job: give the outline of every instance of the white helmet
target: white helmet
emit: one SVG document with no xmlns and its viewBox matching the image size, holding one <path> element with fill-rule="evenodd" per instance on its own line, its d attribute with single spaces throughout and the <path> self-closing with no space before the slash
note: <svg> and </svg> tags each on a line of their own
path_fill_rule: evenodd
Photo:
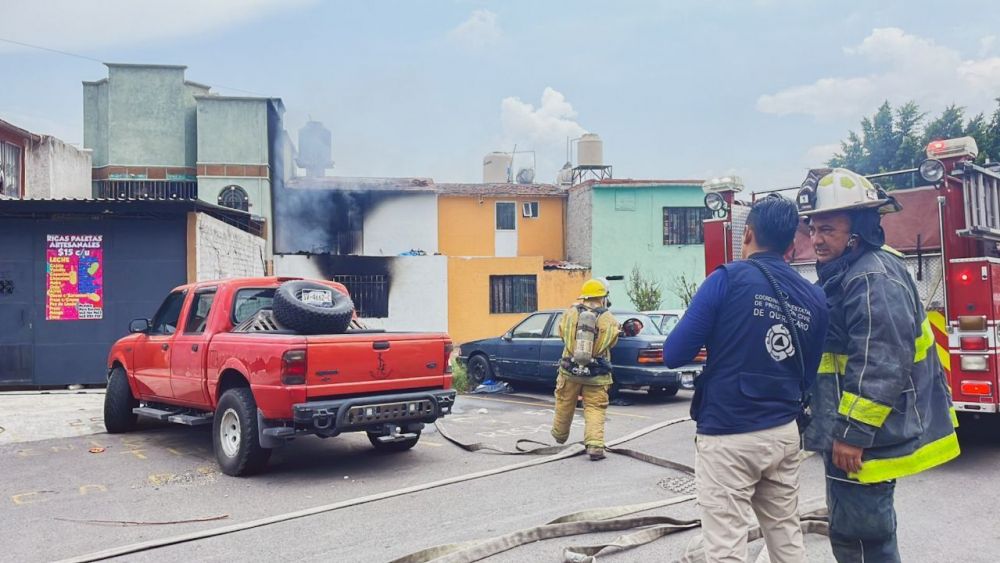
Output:
<svg viewBox="0 0 1000 563">
<path fill-rule="evenodd" d="M 896 200 L 874 185 L 866 178 L 845 168 L 812 170 L 798 193 L 797 202 L 800 216 L 805 217 L 823 213 L 869 208 L 878 208 L 881 214 L 891 213 L 901 210 Z"/>
</svg>

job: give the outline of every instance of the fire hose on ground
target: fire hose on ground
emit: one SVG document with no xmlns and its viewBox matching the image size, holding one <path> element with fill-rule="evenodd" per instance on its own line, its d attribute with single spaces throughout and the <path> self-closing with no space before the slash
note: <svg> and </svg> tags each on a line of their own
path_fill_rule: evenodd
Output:
<svg viewBox="0 0 1000 563">
<path fill-rule="evenodd" d="M 433 547 L 396 559 L 393 563 L 453 563 L 478 561 L 524 544 L 545 539 L 600 532 L 640 529 L 603 545 L 564 549 L 564 561 L 575 562 L 595 561 L 597 554 L 609 549 L 627 549 L 649 543 L 670 534 L 698 527 L 698 520 L 681 520 L 664 516 L 621 518 L 628 515 L 694 500 L 693 494 L 649 503 L 594 509 L 563 516 L 547 524 L 492 538 Z M 221 527 L 135 543 L 66 559 L 59 563 L 87 563 L 235 533 L 446 486 L 563 460 L 584 453 L 583 443 L 550 446 L 527 440 L 520 440 L 513 451 L 479 443 L 466 444 L 456 439 L 440 424 L 435 425 L 445 439 L 467 451 L 491 451 L 496 454 L 545 456 L 518 463 L 338 502 Z M 685 417 L 657 423 L 608 442 L 608 452 L 626 456 L 691 475 L 695 472 L 690 466 L 618 446 L 654 431 L 691 420 Z M 802 514 L 803 532 L 826 534 L 826 521 L 820 509 Z M 750 541 L 761 537 L 759 528 L 750 532 Z M 538 448 L 526 449 L 521 444 L 541 444 Z"/>
</svg>

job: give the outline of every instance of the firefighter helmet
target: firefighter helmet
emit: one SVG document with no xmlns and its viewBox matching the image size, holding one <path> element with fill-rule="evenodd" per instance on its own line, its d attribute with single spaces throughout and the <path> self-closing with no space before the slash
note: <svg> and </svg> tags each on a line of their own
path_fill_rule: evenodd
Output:
<svg viewBox="0 0 1000 563">
<path fill-rule="evenodd" d="M 596 279 L 591 279 L 584 283 L 581 290 L 580 299 L 590 299 L 606 297 L 608 295 L 608 291 L 604 283 Z"/>
<path fill-rule="evenodd" d="M 798 194 L 797 201 L 800 216 L 807 217 L 818 214 L 839 211 L 847 211 L 870 208 L 876 208 L 883 214 L 895 212 L 901 209 L 896 200 L 863 176 L 844 168 L 835 168 L 818 171 L 811 171 Z"/>
</svg>

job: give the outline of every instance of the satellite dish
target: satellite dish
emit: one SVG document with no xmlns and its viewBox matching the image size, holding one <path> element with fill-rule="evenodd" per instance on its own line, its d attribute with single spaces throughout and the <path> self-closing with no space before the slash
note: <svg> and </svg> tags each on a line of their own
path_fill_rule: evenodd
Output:
<svg viewBox="0 0 1000 563">
<path fill-rule="evenodd" d="M 534 170 L 529 168 L 523 168 L 518 171 L 516 178 L 518 184 L 530 184 L 533 182 L 535 174 Z"/>
</svg>

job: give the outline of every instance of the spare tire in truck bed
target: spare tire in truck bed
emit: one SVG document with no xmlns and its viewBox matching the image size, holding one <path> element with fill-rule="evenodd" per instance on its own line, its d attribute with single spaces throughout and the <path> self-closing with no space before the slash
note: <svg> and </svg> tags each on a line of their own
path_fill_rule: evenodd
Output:
<svg viewBox="0 0 1000 563">
<path fill-rule="evenodd" d="M 275 318 L 283 326 L 304 334 L 340 334 L 348 329 L 354 313 L 354 304 L 347 295 L 329 286 L 314 282 L 298 280 L 286 282 L 280 285 L 275 292 L 272 305 Z"/>
</svg>

